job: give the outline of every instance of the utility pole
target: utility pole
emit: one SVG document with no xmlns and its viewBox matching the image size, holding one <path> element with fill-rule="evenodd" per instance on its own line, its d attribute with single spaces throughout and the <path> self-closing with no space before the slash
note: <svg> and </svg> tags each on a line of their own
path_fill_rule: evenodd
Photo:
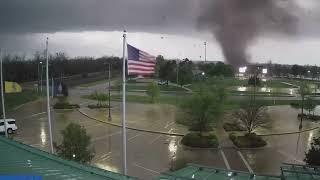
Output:
<svg viewBox="0 0 320 180">
<path fill-rule="evenodd" d="M 37 76 L 38 74 L 37 85 L 37 91 L 39 94 L 39 90 L 40 86 L 39 88 L 40 84 L 40 73 L 39 66 L 40 62 L 37 62 L 37 68 L 38 72 Z"/>
<path fill-rule="evenodd" d="M 52 75 L 51 91 L 52 91 L 51 95 L 52 93 L 52 98 L 54 98 L 54 79 Z"/>
<path fill-rule="evenodd" d="M 178 87 L 179 85 L 179 61 L 177 58 L 176 64 L 177 62 L 176 69 L 177 67 L 176 74 L 176 83 Z M 176 105 L 178 102 L 178 90 L 176 90 Z"/>
<path fill-rule="evenodd" d="M 2 106 L 3 116 L 4 126 L 5 136 L 8 137 L 7 126 L 6 116 L 5 111 L 6 113 L 5 109 L 4 98 L 4 87 L 2 87 L 6 84 L 3 81 L 3 68 L 2 63 L 3 65 L 2 61 L 3 61 L 2 53 L 2 49 L 0 49 L 0 61 L 1 77 L 1 90 Z"/>
<path fill-rule="evenodd" d="M 207 54 L 206 56 L 206 50 L 207 42 L 205 40 L 204 44 L 205 52 L 205 56 L 204 57 L 206 63 L 207 60 L 207 56 L 206 58 Z"/>
<path fill-rule="evenodd" d="M 40 78 L 40 90 L 42 94 L 43 90 L 42 92 L 43 81 L 43 76 L 42 78 L 43 74 L 43 70 L 44 66 L 43 67 L 42 62 L 40 62 L 41 66 L 40 64 L 41 69 Z M 42 96 L 42 95 L 41 94 L 41 96 Z"/>
<path fill-rule="evenodd" d="M 108 121 L 111 121 L 112 120 L 111 113 L 111 63 L 109 63 L 108 66 L 109 67 L 108 70 L 109 68 L 108 73 Z"/>
</svg>

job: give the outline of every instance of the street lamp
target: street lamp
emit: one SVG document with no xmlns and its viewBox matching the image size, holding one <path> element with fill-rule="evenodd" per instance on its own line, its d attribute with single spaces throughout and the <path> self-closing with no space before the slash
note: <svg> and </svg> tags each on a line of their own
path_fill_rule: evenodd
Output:
<svg viewBox="0 0 320 180">
<path fill-rule="evenodd" d="M 108 121 L 112 121 L 111 112 L 111 63 L 109 63 L 108 66 Z"/>
<path fill-rule="evenodd" d="M 206 50 L 207 42 L 204 42 L 205 53 L 205 57 L 204 58 L 206 63 L 207 59 L 206 54 Z"/>
<path fill-rule="evenodd" d="M 43 70 L 42 61 L 39 62 L 38 67 L 38 79 L 39 81 L 39 77 L 40 75 L 40 90 L 42 93 L 42 78 Z M 39 74 L 39 63 L 40 65 L 41 69 L 41 73 Z M 39 87 L 39 82 L 38 85 Z"/>
</svg>

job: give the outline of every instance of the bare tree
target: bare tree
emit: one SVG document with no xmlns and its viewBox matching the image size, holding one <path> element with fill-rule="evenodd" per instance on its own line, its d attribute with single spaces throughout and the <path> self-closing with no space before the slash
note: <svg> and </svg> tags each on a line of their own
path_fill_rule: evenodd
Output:
<svg viewBox="0 0 320 180">
<path fill-rule="evenodd" d="M 300 84 L 298 92 L 299 92 L 301 99 L 301 115 L 300 119 L 299 130 L 303 129 L 302 128 L 302 123 L 304 115 L 304 107 L 305 101 L 304 103 L 306 95 L 310 94 L 310 89 L 308 85 L 304 82 L 300 82 L 302 83 Z"/>
<path fill-rule="evenodd" d="M 268 122 L 268 117 L 269 117 L 266 111 L 266 107 L 259 105 L 252 105 L 245 107 L 233 113 L 233 117 L 239 120 L 245 127 L 248 133 L 251 134 L 256 128 L 265 126 Z"/>
</svg>

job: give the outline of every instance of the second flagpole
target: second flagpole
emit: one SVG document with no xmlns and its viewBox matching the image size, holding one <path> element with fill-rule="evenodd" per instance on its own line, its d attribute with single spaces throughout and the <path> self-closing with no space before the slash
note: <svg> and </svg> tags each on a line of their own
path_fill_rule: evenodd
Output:
<svg viewBox="0 0 320 180">
<path fill-rule="evenodd" d="M 122 100 L 122 132 L 123 150 L 123 174 L 126 175 L 127 175 L 127 152 L 126 146 L 127 142 L 126 137 L 126 48 L 127 44 L 126 39 L 126 31 L 124 31 L 123 36 L 123 69 L 122 74 L 123 72 L 123 79 Z"/>
</svg>

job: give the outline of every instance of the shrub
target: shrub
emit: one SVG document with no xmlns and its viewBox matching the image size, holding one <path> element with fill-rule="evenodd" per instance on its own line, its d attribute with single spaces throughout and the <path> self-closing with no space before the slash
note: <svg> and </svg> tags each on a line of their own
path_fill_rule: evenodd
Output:
<svg viewBox="0 0 320 180">
<path fill-rule="evenodd" d="M 181 105 L 181 110 L 184 112 L 182 116 L 187 121 L 189 121 L 189 128 L 194 131 L 199 131 L 200 133 L 210 131 L 212 130 L 212 126 L 219 121 L 221 116 L 223 113 L 223 107 L 225 100 L 225 96 L 223 93 L 224 89 L 217 87 L 211 88 L 204 86 L 200 86 L 199 91 L 192 93 L 194 94 Z"/>
<path fill-rule="evenodd" d="M 307 153 L 306 152 L 306 156 L 304 160 L 308 165 L 320 166 L 320 155 L 319 157 L 320 151 L 320 137 L 314 137 L 312 143 L 311 142 L 311 147 Z"/>
<path fill-rule="evenodd" d="M 234 144 L 235 145 L 240 148 L 253 148 L 262 147 L 267 145 L 266 141 L 264 141 L 261 137 L 256 135 L 255 133 L 248 133 L 243 136 L 237 136 L 233 134 L 232 136 L 230 133 L 229 137 L 230 139 Z"/>
<path fill-rule="evenodd" d="M 160 95 L 160 89 L 157 83 L 153 81 L 153 82 L 150 83 L 147 88 L 146 94 L 151 98 L 151 102 L 154 103 L 158 102 Z"/>
<path fill-rule="evenodd" d="M 225 130 L 225 131 L 229 132 L 227 131 L 246 131 L 246 129 L 238 123 L 225 123 L 224 122 L 223 127 Z"/>
<path fill-rule="evenodd" d="M 78 124 L 70 123 L 65 129 L 61 131 L 63 139 L 61 144 L 59 145 L 58 146 L 55 142 L 54 144 L 57 154 L 61 157 L 65 159 L 72 160 L 82 163 L 89 163 L 92 159 L 94 156 L 94 150 L 92 146 L 91 145 L 91 137 L 86 133 L 86 129 Z"/>
<path fill-rule="evenodd" d="M 192 124 L 189 128 L 190 131 L 201 131 L 206 132 L 214 130 L 213 129 L 213 125 L 211 124 L 204 127 L 200 127 L 202 126 L 199 124 L 193 123 L 195 124 Z"/>
<path fill-rule="evenodd" d="M 74 109 L 79 108 L 81 107 L 77 104 L 71 104 L 68 102 L 67 102 L 66 98 L 59 98 L 57 103 L 54 104 L 53 108 L 56 109 Z"/>
<path fill-rule="evenodd" d="M 235 133 L 230 133 L 229 136 L 230 140 L 235 141 L 237 137 Z"/>
<path fill-rule="evenodd" d="M 106 104 L 92 104 L 88 105 L 88 108 L 93 109 L 104 108 L 108 108 L 110 107 Z"/>
<path fill-rule="evenodd" d="M 296 102 L 292 102 L 291 101 L 290 106 L 297 109 L 301 108 L 301 103 Z"/>
<path fill-rule="evenodd" d="M 203 136 L 199 133 L 189 133 L 183 137 L 181 141 L 182 144 L 188 146 L 192 147 L 205 148 L 217 148 L 219 144 L 216 135 L 212 133 L 207 136 Z"/>
</svg>

